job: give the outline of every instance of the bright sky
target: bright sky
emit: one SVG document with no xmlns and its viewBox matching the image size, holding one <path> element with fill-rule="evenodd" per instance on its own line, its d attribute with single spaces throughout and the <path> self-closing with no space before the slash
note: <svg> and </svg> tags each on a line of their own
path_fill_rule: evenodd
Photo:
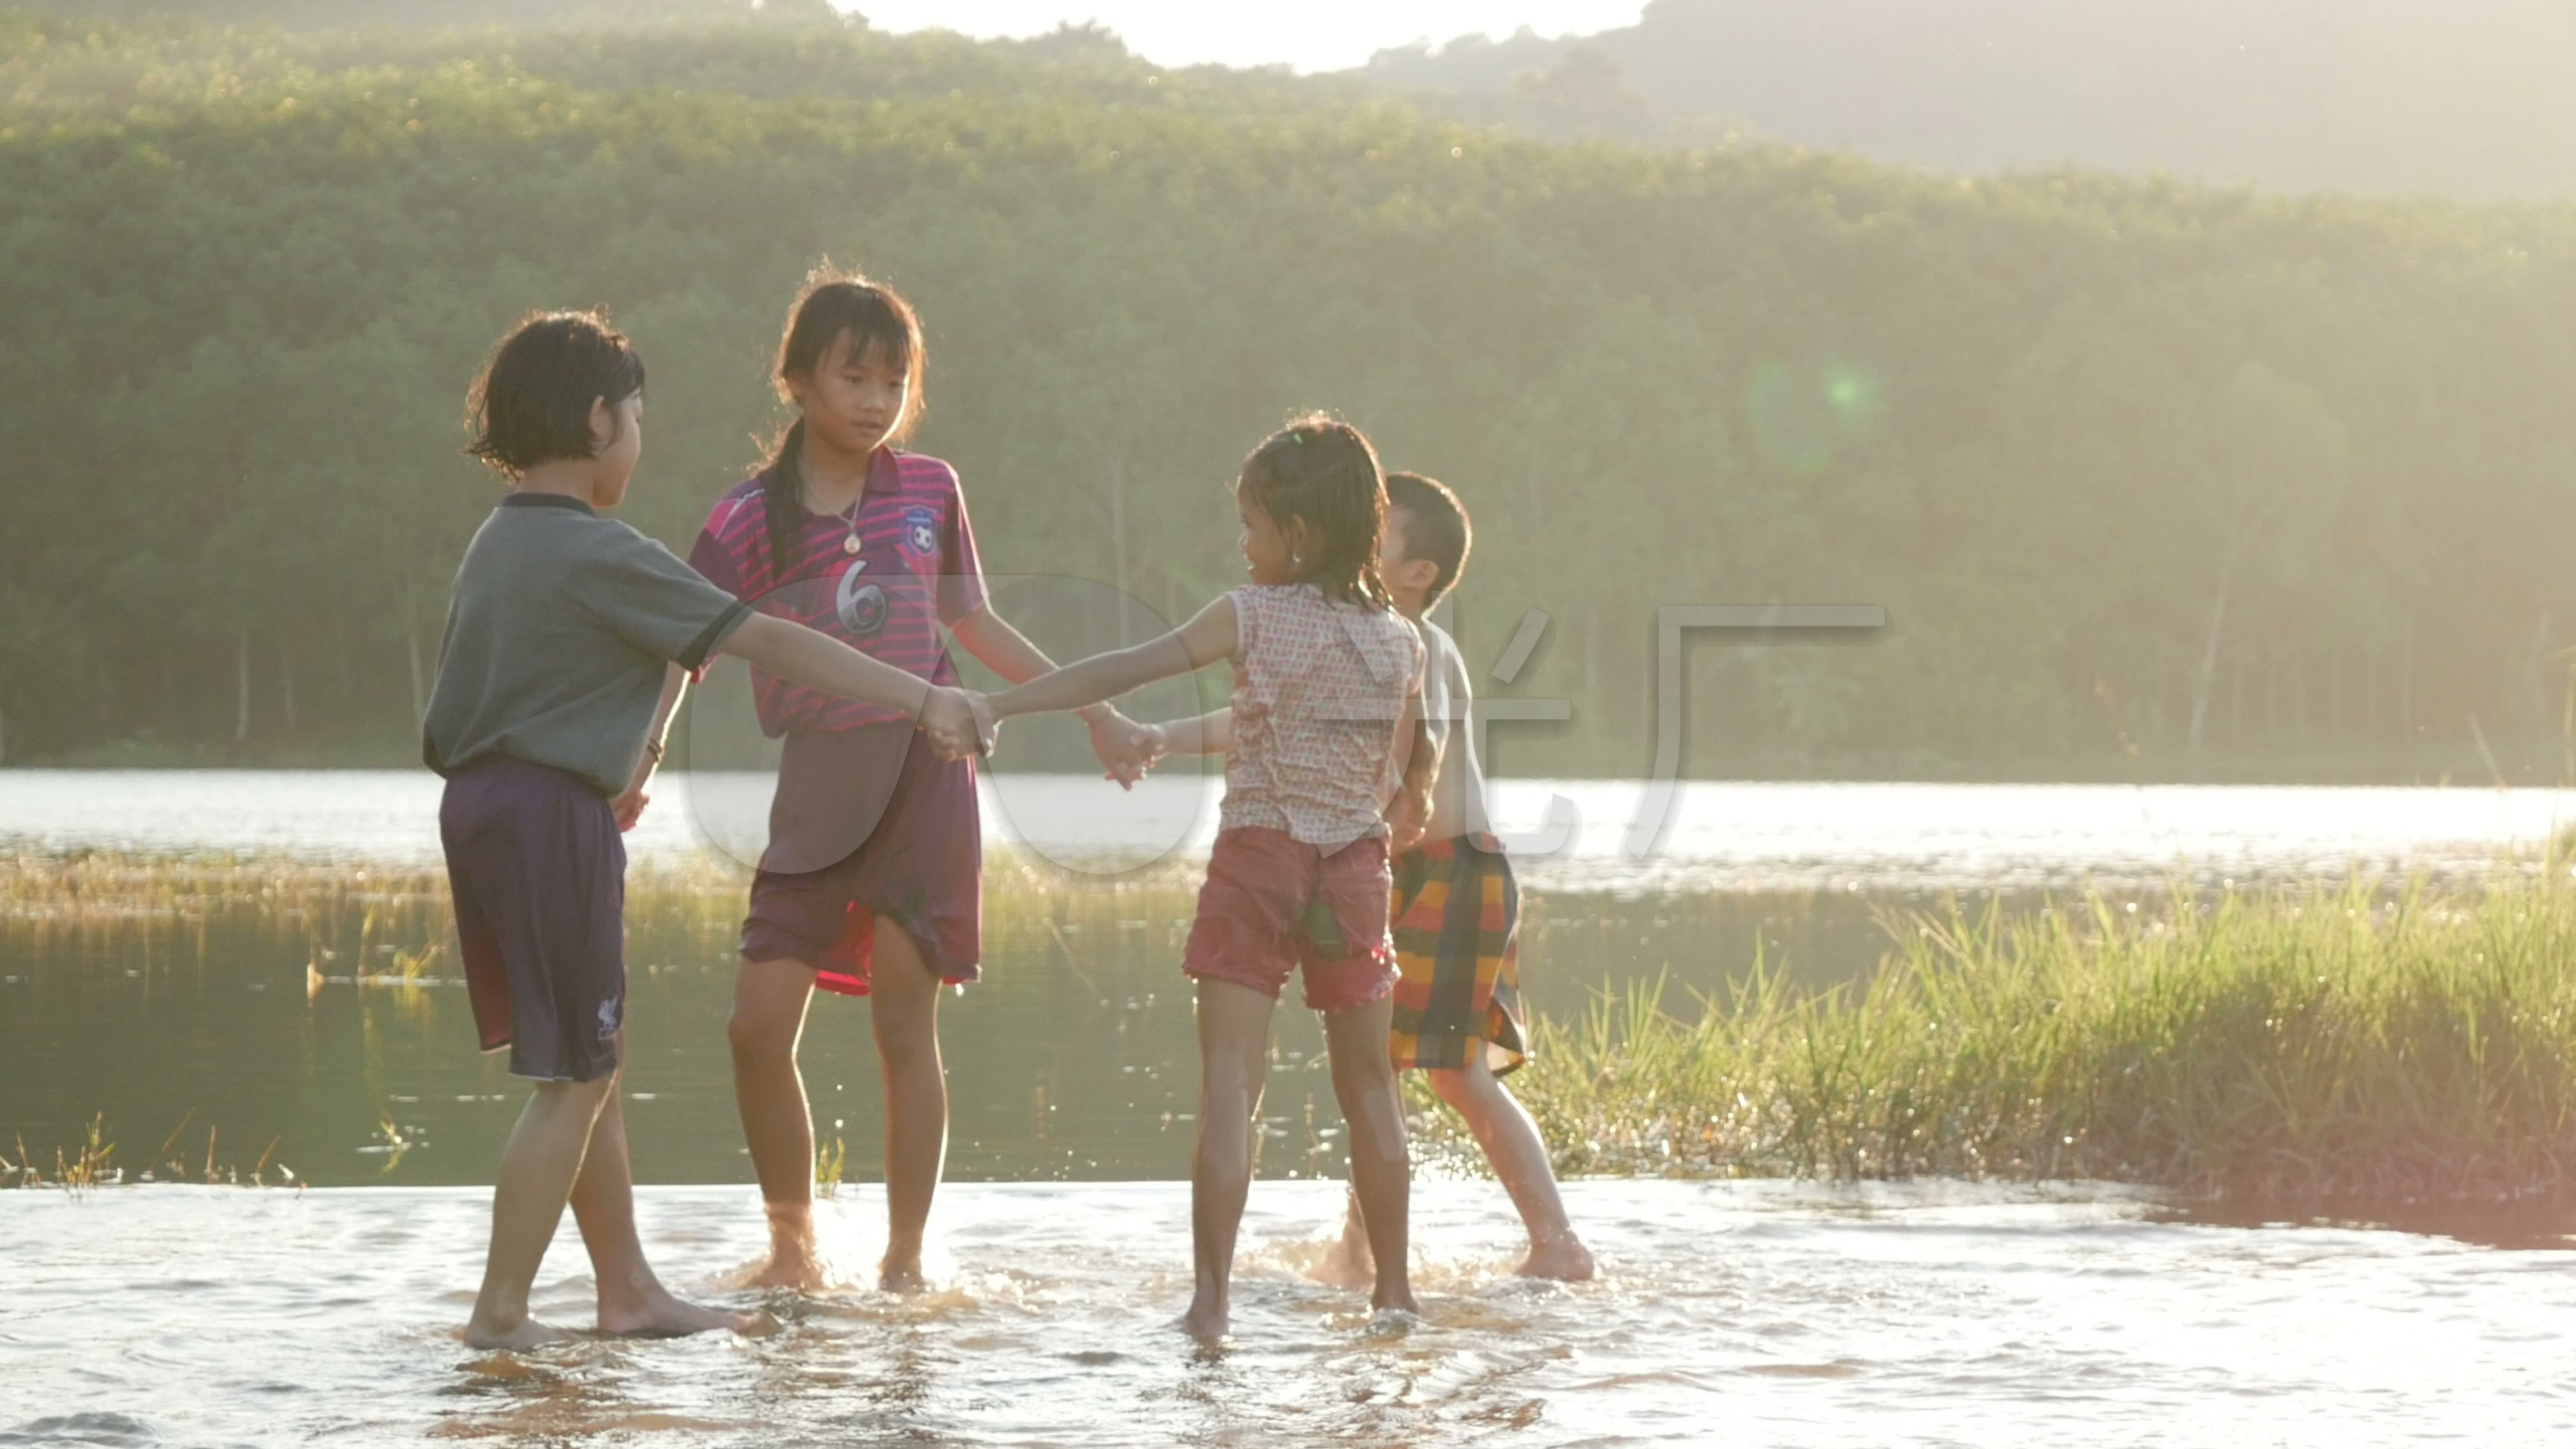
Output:
<svg viewBox="0 0 2576 1449">
<path fill-rule="evenodd" d="M 981 37 L 1034 35 L 1068 22 L 1097 21 L 1119 34 L 1131 50 L 1161 64 L 1176 66 L 1207 62 L 1244 66 L 1285 62 L 1304 72 L 1360 66 L 1374 51 L 1426 38 L 1441 42 L 1474 32 L 1501 38 L 1526 25 L 1545 35 L 1594 32 L 1635 23 L 1643 0 L 1265 0 L 834 0 L 845 9 L 857 9 L 878 29 L 898 32 L 938 26 Z"/>
</svg>

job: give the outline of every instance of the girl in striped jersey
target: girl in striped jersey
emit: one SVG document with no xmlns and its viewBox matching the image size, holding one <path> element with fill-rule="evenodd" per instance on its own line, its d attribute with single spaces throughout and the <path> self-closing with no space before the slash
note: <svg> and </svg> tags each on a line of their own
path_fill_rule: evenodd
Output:
<svg viewBox="0 0 2576 1449">
<path fill-rule="evenodd" d="M 879 1285 L 898 1291 L 922 1286 L 922 1238 L 944 1160 L 949 1111 L 936 1025 L 940 986 L 979 979 L 981 851 L 974 760 L 942 760 L 889 711 L 820 694 L 755 669 L 755 695 L 763 731 L 784 741 L 767 846 L 751 890 L 729 1034 L 741 1117 L 771 1223 L 772 1251 L 758 1283 L 808 1289 L 824 1281 L 810 1213 L 815 1142 L 796 1052 L 814 988 L 869 998 L 885 1089 L 888 1232 Z M 888 286 L 825 269 L 812 276 L 791 311 L 778 353 L 775 384 L 799 414 L 766 466 L 717 502 L 689 559 L 707 577 L 764 611 L 796 619 L 878 659 L 944 685 L 956 680 L 942 629 L 1003 678 L 1022 681 L 1052 669 L 1050 660 L 990 607 L 957 474 L 946 462 L 900 449 L 923 408 L 924 343 L 916 313 Z M 1142 773 L 1132 725 L 1105 704 L 1084 713 L 1105 768 L 1124 783 Z"/>
</svg>

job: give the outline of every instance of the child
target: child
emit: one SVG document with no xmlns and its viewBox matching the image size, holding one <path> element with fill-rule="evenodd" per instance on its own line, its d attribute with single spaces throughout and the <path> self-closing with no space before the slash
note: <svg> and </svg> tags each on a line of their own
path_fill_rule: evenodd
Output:
<svg viewBox="0 0 2576 1449">
<path fill-rule="evenodd" d="M 623 849 L 608 801 L 632 777 L 667 663 L 694 668 L 722 647 L 813 687 L 886 706 L 916 720 L 944 752 L 968 753 L 983 744 L 963 698 L 787 622 L 759 617 L 628 525 L 599 516 L 622 501 L 639 454 L 643 365 L 626 339 L 590 313 L 531 316 L 502 343 L 468 398 L 477 440 L 470 449 L 514 485 L 467 547 L 456 580 L 423 732 L 424 762 L 447 779 L 439 818 L 471 1000 L 483 1048 L 510 1048 L 510 1071 L 537 1084 L 506 1146 L 496 1186 L 486 1274 L 464 1336 L 478 1348 L 525 1348 L 564 1337 L 529 1317 L 527 1294 L 568 1201 L 595 1268 L 600 1332 L 675 1335 L 742 1324 L 732 1316 L 677 1299 L 657 1281 L 635 1234 L 628 1153 L 617 1089 L 624 1048 Z"/>
<path fill-rule="evenodd" d="M 1375 565 L 1385 497 L 1375 453 L 1353 427 L 1309 415 L 1266 440 L 1242 465 L 1236 493 L 1251 584 L 1218 598 L 1178 630 L 1144 645 L 1097 656 L 983 701 L 994 717 L 1075 707 L 1230 659 L 1238 724 L 1228 756 L 1221 822 L 1183 964 L 1196 983 L 1203 1080 L 1192 1176 L 1196 1292 L 1183 1326 L 1205 1340 L 1228 1332 L 1231 1260 L 1253 1166 L 1253 1121 L 1262 1093 L 1270 1011 L 1288 977 L 1302 966 L 1307 1005 L 1323 1013 L 1335 1093 L 1351 1130 L 1352 1175 L 1376 1258 L 1375 1307 L 1416 1312 L 1407 1277 L 1408 1163 L 1402 1112 L 1385 1049 L 1396 970 L 1388 929 L 1387 805 L 1400 783 L 1416 820 L 1426 808 L 1431 757 L 1421 729 L 1422 640 L 1392 605 Z M 1308 926 L 1310 911 L 1330 921 L 1331 930 Z"/>
<path fill-rule="evenodd" d="M 921 1287 L 923 1235 L 944 1159 L 949 1112 L 936 1020 L 941 985 L 979 979 L 981 847 L 973 761 L 937 758 L 896 710 L 840 700 L 755 671 L 756 704 L 764 732 L 784 739 L 766 847 L 750 895 L 729 1032 L 741 1119 L 771 1225 L 771 1256 L 754 1280 L 769 1287 L 814 1288 L 824 1280 L 810 1213 L 815 1147 L 797 1049 L 814 988 L 869 997 L 885 1092 L 888 1237 L 878 1281 L 893 1291 Z M 775 385 L 800 414 L 766 467 L 719 499 L 689 557 L 695 568 L 762 612 L 795 618 L 880 660 L 947 686 L 956 680 L 939 627 L 1007 680 L 1027 680 L 1054 666 L 990 606 L 957 476 L 944 461 L 896 449 L 921 413 L 925 346 L 916 314 L 890 287 L 824 268 L 813 274 L 791 310 L 776 359 Z M 1124 783 L 1136 777 L 1132 723 L 1103 704 L 1085 712 L 1104 765 Z M 654 725 L 657 737 L 684 680 L 674 669 Z M 640 805 L 649 757 L 630 788 L 630 804 Z"/>
<path fill-rule="evenodd" d="M 1425 682 L 1426 721 L 1438 752 L 1438 770 L 1422 843 L 1394 859 L 1394 936 L 1402 975 L 1395 994 L 1390 1056 L 1396 1070 L 1424 1069 L 1437 1096 L 1461 1114 L 1522 1216 L 1532 1247 L 1518 1271 L 1527 1276 L 1572 1280 L 1591 1278 L 1595 1263 L 1570 1227 L 1544 1145 L 1526 1111 L 1499 1080 L 1526 1060 L 1526 1035 L 1517 980 L 1518 887 L 1486 814 L 1483 780 L 1468 722 L 1473 697 L 1465 664 L 1452 638 L 1425 616 L 1456 586 L 1473 533 L 1465 509 L 1448 487 L 1417 474 L 1398 472 L 1387 476 L 1388 510 L 1378 567 L 1399 610 L 1423 629 L 1431 654 Z M 1230 710 L 1149 728 L 1143 742 L 1151 752 L 1209 753 L 1225 748 Z M 1365 1282 L 1373 1269 L 1359 1196 L 1352 1194 L 1341 1246 L 1321 1274 L 1336 1281 Z"/>
</svg>

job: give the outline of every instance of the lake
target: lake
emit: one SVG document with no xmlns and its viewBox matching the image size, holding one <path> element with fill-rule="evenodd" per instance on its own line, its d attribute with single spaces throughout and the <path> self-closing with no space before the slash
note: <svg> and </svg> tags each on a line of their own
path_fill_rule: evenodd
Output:
<svg viewBox="0 0 2576 1449">
<path fill-rule="evenodd" d="M 629 1109 L 646 1232 L 675 1279 L 784 1320 L 761 1340 L 579 1345 L 518 1360 L 473 1354 L 455 1340 L 479 1263 L 493 1161 L 525 1090 L 473 1050 L 435 865 L 435 780 L 415 772 L 58 772 L 0 771 L 0 859 L 15 855 L 19 895 L 0 894 L 0 1154 L 74 1147 L 95 1118 L 148 1189 L 0 1192 L 0 1443 L 403 1442 L 452 1436 L 532 1443 L 1699 1443 L 1710 1434 L 1793 1444 L 2539 1441 L 2566 1430 L 2565 1258 L 2548 1232 L 2503 1248 L 2335 1223 L 2252 1227 L 2183 1220 L 2125 1189 L 1579 1181 L 1568 1197 L 1608 1269 L 1599 1284 L 1547 1288 L 1511 1278 L 1509 1205 L 1454 1155 L 1425 1159 L 1417 1231 L 1428 1317 L 1410 1328 L 1371 1323 L 1360 1300 L 1300 1277 L 1338 1211 L 1339 1129 L 1310 1014 L 1280 1012 L 1234 1352 L 1196 1354 L 1169 1327 L 1187 1292 L 1186 1171 L 1196 1059 L 1178 948 L 1213 811 L 1206 781 L 1168 778 L 1126 795 L 1099 781 L 1002 775 L 988 782 L 987 981 L 944 1004 L 955 1119 L 934 1294 L 758 1300 L 729 1286 L 759 1231 L 723 1046 L 745 853 L 755 848 L 766 781 L 714 773 L 666 785 L 632 844 Z M 2576 810 L 2576 795 L 2535 791 L 1691 784 L 1641 831 L 1636 784 L 1522 781 L 1499 793 L 1532 889 L 1524 975 L 1541 1011 L 1577 1011 L 1605 981 L 1711 988 L 1764 959 L 1819 983 L 1866 975 L 1909 912 L 1965 903 L 2035 911 L 2088 884 L 2128 894 L 2403 870 L 2463 878 L 2527 862 Z M 805 1040 L 821 1137 L 846 1141 L 851 1178 L 824 1213 L 834 1253 L 863 1265 L 879 1236 L 877 1076 L 862 1003 L 824 999 Z M 45 885 L 80 852 L 131 854 L 135 881 L 231 870 L 218 900 L 66 909 Z M 540 1281 L 539 1307 L 587 1319 L 585 1265 L 567 1233 Z M 309 1192 L 194 1186 L 210 1161 L 243 1174 L 283 1164 Z M 1554 849 L 1535 848 L 1551 807 L 1574 816 Z"/>
<path fill-rule="evenodd" d="M 471 1190 L 0 1192 L 0 1268 L 11 1286 L 0 1328 L 0 1444 L 189 1445 L 492 1443 L 710 1446 L 1316 1444 L 1960 1446 L 2541 1444 L 2564 1441 L 2571 1422 L 2566 1255 L 2477 1248 L 2447 1239 L 2329 1226 L 2240 1229 L 2170 1221 L 2132 1194 L 1913 1186 L 1843 1192 L 1781 1184 L 1587 1181 L 1568 1185 L 1569 1207 L 1602 1256 L 1602 1279 L 1570 1288 L 1513 1279 L 1510 1211 L 1492 1184 L 1433 1182 L 1420 1191 L 1422 1322 L 1397 1330 L 1373 1324 L 1359 1295 L 1313 1287 L 1298 1276 L 1340 1205 L 1334 1183 L 1275 1183 L 1255 1190 L 1245 1228 L 1232 1351 L 1199 1353 L 1171 1325 L 1187 1299 L 1187 1187 L 1177 1183 L 951 1185 L 939 1203 L 945 1286 L 915 1299 L 848 1289 L 773 1303 L 784 1328 L 769 1338 L 578 1344 L 521 1357 L 477 1354 L 456 1341 L 479 1259 L 488 1195 Z M 761 1301 L 725 1287 L 761 1231 L 750 1188 L 654 1188 L 639 1194 L 640 1225 L 673 1282 L 747 1306 Z M 587 1318 L 588 1267 L 567 1234 L 538 1278 L 537 1310 Z M 825 1232 L 855 1262 L 878 1245 L 880 1202 L 862 1190 L 826 1207 Z"/>
<path fill-rule="evenodd" d="M 216 1160 L 249 1167 L 265 1145 L 315 1185 L 484 1183 L 522 1094 L 496 1060 L 476 1056 L 434 869 L 437 780 L 423 772 L 0 772 L 0 851 L 234 852 L 371 870 L 334 913 L 289 923 L 248 907 L 60 926 L 0 918 L 0 1129 L 50 1153 L 104 1112 L 131 1165 L 180 1126 L 218 1132 Z M 1518 782 L 1500 790 L 1499 822 L 1535 835 L 1556 798 L 1578 818 L 1560 849 L 1526 852 L 1525 984 L 1537 1010 L 1573 1012 L 1604 985 L 1667 977 L 1681 990 L 1714 988 L 1764 958 L 1811 982 L 1851 979 L 1874 969 L 1904 912 L 1940 910 L 1950 894 L 2025 910 L 2087 883 L 2146 893 L 2176 882 L 2313 878 L 2363 870 L 2471 874 L 2546 839 L 2576 811 L 2576 795 L 2551 791 L 1690 784 L 1657 851 L 1641 860 L 1627 848 L 1642 791 L 1633 782 Z M 1154 1179 L 1185 1174 L 1196 1073 L 1190 996 L 1176 966 L 1195 888 L 1188 863 L 1213 832 L 1212 782 L 1165 778 L 1129 794 L 1098 780 L 1000 775 L 987 786 L 988 840 L 1020 869 L 993 877 L 984 982 L 943 1005 L 955 1128 L 950 1171 L 964 1179 Z M 725 1039 L 740 901 L 767 796 L 760 775 L 714 774 L 674 780 L 635 833 L 629 1045 L 638 1174 L 646 1181 L 711 1184 L 744 1177 Z M 823 997 L 803 1049 L 823 1137 L 842 1136 L 854 1165 L 874 1163 L 880 1098 L 863 1003 Z M 1335 1113 L 1311 1013 L 1282 1010 L 1269 1100 L 1270 1175 L 1332 1170 Z M 382 983 L 393 961 L 428 954 L 409 987 Z"/>
</svg>

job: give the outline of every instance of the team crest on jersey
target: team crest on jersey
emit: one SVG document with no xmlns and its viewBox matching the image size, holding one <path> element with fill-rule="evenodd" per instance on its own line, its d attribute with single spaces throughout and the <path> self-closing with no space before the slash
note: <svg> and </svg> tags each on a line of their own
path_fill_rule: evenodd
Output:
<svg viewBox="0 0 2576 1449">
<path fill-rule="evenodd" d="M 862 559 L 854 562 L 841 576 L 835 591 L 835 615 L 844 630 L 857 639 L 873 638 L 885 627 L 889 612 L 887 596 L 881 587 L 862 578 L 868 564 Z"/>
<path fill-rule="evenodd" d="M 929 556 L 937 553 L 938 543 L 937 519 L 932 509 L 924 506 L 915 506 L 906 511 L 902 535 L 903 545 L 907 552 L 917 556 Z"/>
</svg>

